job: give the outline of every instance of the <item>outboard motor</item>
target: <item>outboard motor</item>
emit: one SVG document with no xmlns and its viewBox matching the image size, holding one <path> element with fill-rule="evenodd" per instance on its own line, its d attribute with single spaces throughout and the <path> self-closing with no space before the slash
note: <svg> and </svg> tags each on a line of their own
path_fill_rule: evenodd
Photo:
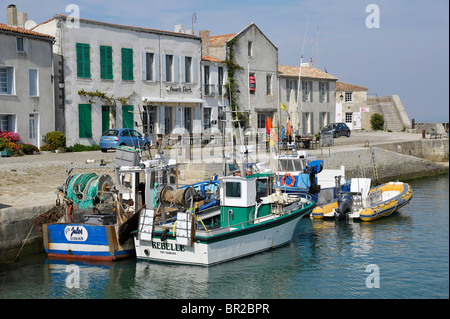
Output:
<svg viewBox="0 0 450 319">
<path fill-rule="evenodd" d="M 303 172 L 307 174 L 309 174 L 310 185 L 309 192 L 311 194 L 315 194 L 319 193 L 321 189 L 319 184 L 317 184 L 316 179 L 316 174 L 320 173 L 322 171 L 323 167 L 323 161 L 321 160 L 313 160 L 315 161 L 311 161 L 304 169 Z"/>
<path fill-rule="evenodd" d="M 346 219 L 347 214 L 351 211 L 353 199 L 351 198 L 354 197 L 350 194 L 346 194 L 338 198 L 338 208 L 336 209 L 336 213 L 335 217 L 340 220 L 341 219 Z"/>
</svg>

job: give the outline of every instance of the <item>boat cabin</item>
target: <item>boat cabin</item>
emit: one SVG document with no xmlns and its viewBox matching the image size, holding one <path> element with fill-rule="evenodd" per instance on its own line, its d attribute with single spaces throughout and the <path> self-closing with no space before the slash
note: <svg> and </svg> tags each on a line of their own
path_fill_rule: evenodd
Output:
<svg viewBox="0 0 450 319">
<path fill-rule="evenodd" d="M 226 176 L 221 179 L 220 197 L 222 202 L 220 217 L 221 227 L 229 227 L 240 224 L 247 224 L 256 218 L 270 214 L 270 206 L 268 198 L 272 191 L 272 184 L 273 182 L 271 173 L 260 173 L 244 177 L 238 176 Z"/>
</svg>

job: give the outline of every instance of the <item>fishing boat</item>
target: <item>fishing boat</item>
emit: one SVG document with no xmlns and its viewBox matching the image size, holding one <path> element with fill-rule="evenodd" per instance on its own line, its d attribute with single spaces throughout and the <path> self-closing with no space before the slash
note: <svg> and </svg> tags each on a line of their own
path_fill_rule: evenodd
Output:
<svg viewBox="0 0 450 319">
<path fill-rule="evenodd" d="M 409 203 L 413 196 L 413 190 L 409 184 L 401 182 L 390 182 L 371 188 L 370 187 L 371 180 L 367 178 L 356 178 L 351 181 L 351 191 L 342 193 L 340 197 L 335 200 L 325 204 L 317 206 L 313 211 L 311 215 L 312 219 L 320 219 L 329 217 L 339 219 L 359 219 L 363 221 L 371 221 L 391 215 L 395 211 Z"/>
<path fill-rule="evenodd" d="M 196 206 L 197 200 L 182 189 L 163 189 L 158 197 L 159 201 L 158 205 L 145 208 L 140 215 L 138 230 L 135 235 L 136 258 L 150 261 L 209 266 L 257 253 L 283 245 L 289 242 L 292 238 L 296 225 L 304 215 L 311 213 L 315 203 L 309 195 L 297 195 L 282 193 L 280 189 L 273 191 L 274 174 L 268 172 L 249 175 L 243 174 L 239 176 L 224 176 L 220 178 L 220 205 L 213 211 L 199 217 Z M 163 210 L 168 206 L 177 210 L 176 219 L 161 218 L 156 215 L 158 211 Z"/>
<path fill-rule="evenodd" d="M 119 148 L 116 152 L 116 164 L 95 163 L 70 165 L 67 170 L 67 176 L 63 186 L 59 188 L 59 196 L 63 198 L 62 204 L 65 209 L 65 214 L 59 221 L 43 225 L 43 239 L 45 252 L 50 257 L 96 261 L 111 261 L 134 256 L 135 252 L 133 239 L 127 234 L 139 212 L 145 206 L 145 195 L 150 196 L 146 190 L 152 188 L 170 184 L 176 164 L 165 162 L 162 158 L 142 161 L 138 155 L 138 166 L 131 166 L 119 165 L 125 156 Z M 142 170 L 147 172 L 146 179 L 143 179 Z M 129 153 L 130 149 L 123 149 L 124 153 Z"/>
<path fill-rule="evenodd" d="M 341 165 L 340 169 L 323 169 L 323 160 L 318 160 L 307 151 L 297 151 L 293 150 L 291 154 L 277 156 L 278 169 L 277 174 L 277 180 L 283 192 L 294 193 L 306 193 L 310 194 L 315 202 L 319 205 L 329 202 L 334 199 L 336 199 L 341 192 L 349 191 L 350 187 L 350 182 L 345 179 L 345 167 Z"/>
</svg>

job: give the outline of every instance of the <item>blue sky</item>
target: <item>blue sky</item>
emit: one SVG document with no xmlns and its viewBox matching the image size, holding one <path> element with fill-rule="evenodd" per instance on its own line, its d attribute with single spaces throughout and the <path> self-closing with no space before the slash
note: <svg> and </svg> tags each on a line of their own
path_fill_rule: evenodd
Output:
<svg viewBox="0 0 450 319">
<path fill-rule="evenodd" d="M 225 1 L 205 0 L 175 0 L 165 1 L 143 0 L 70 0 L 0 0 L 0 22 L 6 23 L 6 7 L 10 4 L 15 4 L 19 12 L 27 12 L 30 19 L 40 23 L 59 13 L 70 14 L 65 11 L 68 4 L 78 4 L 81 18 L 173 31 L 176 24 L 184 24 L 186 29 L 191 29 L 191 18 L 193 13 L 197 13 L 197 23 L 193 26 L 197 35 L 199 30 L 210 30 L 212 35 L 238 32 L 253 21 L 278 48 L 280 64 L 299 65 L 305 32 L 304 63 L 312 58 L 318 68 L 324 69 L 343 82 L 369 87 L 368 94 L 381 95 L 399 94 L 410 119 L 420 122 L 449 122 L 449 2 L 445 0 L 418 1 L 394 0 L 315 0 L 229 0 Z M 380 28 L 366 28 L 367 13 L 365 8 L 370 4 L 375 4 L 379 7 Z M 319 50 L 316 50 L 318 33 Z"/>
</svg>

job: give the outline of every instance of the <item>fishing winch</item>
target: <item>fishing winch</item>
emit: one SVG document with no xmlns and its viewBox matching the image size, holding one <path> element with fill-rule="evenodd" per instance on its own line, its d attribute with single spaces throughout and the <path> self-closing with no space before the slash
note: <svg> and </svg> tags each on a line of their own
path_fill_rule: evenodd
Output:
<svg viewBox="0 0 450 319">
<path fill-rule="evenodd" d="M 205 197 L 198 194 L 194 187 L 190 187 L 182 189 L 178 189 L 174 190 L 171 186 L 166 186 L 161 190 L 160 195 L 160 200 L 161 202 L 183 207 L 186 208 L 191 208 L 192 203 L 201 201 L 205 199 Z"/>
</svg>

